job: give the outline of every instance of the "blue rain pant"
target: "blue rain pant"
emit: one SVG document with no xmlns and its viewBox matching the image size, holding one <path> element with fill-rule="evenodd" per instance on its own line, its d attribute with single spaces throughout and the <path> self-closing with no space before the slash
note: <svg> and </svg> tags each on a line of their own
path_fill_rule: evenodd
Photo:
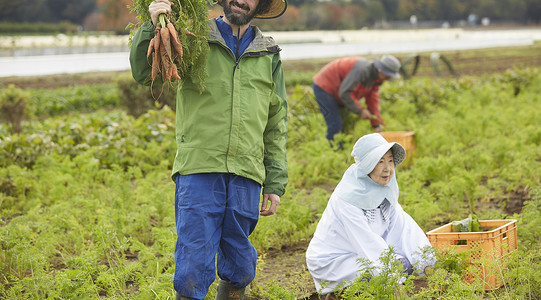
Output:
<svg viewBox="0 0 541 300">
<path fill-rule="evenodd" d="M 222 279 L 231 283 L 237 288 L 244 288 L 255 278 L 257 251 L 250 242 L 248 238 L 255 228 L 259 217 L 259 204 L 261 189 L 261 185 L 253 180 L 232 174 L 222 173 L 205 173 L 189 175 L 177 175 L 175 179 L 176 186 L 175 197 L 175 212 L 177 239 L 174 257 L 176 266 L 173 281 L 174 287 L 178 294 L 195 299 L 202 299 L 206 296 L 209 286 L 216 280 L 215 258 L 217 253 L 217 264 L 218 276 Z"/>
<path fill-rule="evenodd" d="M 342 131 L 343 127 L 343 119 L 340 112 L 340 107 L 334 96 L 322 90 L 319 86 L 314 83 L 313 88 L 315 98 L 319 106 L 321 113 L 322 113 L 327 125 L 327 133 L 326 137 L 329 141 L 333 140 L 334 135 Z"/>
</svg>

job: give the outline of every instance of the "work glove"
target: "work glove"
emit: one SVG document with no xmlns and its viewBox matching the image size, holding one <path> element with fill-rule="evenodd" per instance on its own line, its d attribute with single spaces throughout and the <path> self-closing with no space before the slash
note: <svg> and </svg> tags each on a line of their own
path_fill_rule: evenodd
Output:
<svg viewBox="0 0 541 300">
<path fill-rule="evenodd" d="M 155 27 L 157 24 L 159 15 L 163 13 L 163 14 L 167 14 L 171 13 L 171 6 L 174 4 L 166 0 L 154 0 L 149 6 L 149 12 L 151 17 L 152 23 L 153 23 Z"/>
</svg>

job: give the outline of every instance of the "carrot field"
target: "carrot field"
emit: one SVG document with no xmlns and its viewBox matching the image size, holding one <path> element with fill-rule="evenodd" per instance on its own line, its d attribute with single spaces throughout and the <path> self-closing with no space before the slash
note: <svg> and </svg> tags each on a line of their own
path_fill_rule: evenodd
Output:
<svg viewBox="0 0 541 300">
<path fill-rule="evenodd" d="M 0 125 L 0 299 L 174 299 L 172 276 L 174 269 L 173 253 L 176 237 L 174 222 L 174 186 L 170 172 L 175 152 L 174 130 L 175 112 L 168 104 L 167 93 L 157 101 L 149 97 L 145 105 L 134 110 L 137 94 L 129 94 L 130 89 L 149 90 L 130 82 L 128 74 L 114 74 L 114 79 L 94 80 L 96 74 L 74 76 L 82 80 L 63 86 L 44 78 L 10 78 L 0 83 L 0 107 L 3 121 Z M 397 284 L 378 278 L 364 286 L 354 285 L 344 299 L 541 299 L 541 217 L 541 64 L 530 63 L 474 74 L 464 72 L 458 76 L 435 76 L 428 67 L 410 79 L 389 82 L 381 87 L 381 108 L 387 131 L 414 130 L 416 147 L 409 162 L 397 169 L 401 206 L 427 231 L 474 213 L 482 220 L 517 220 L 518 248 L 507 259 L 507 268 L 497 273 L 506 284 L 493 291 L 485 291 L 481 282 L 464 283 L 467 263 L 463 254 L 452 252 L 439 254 L 437 267 L 424 278 L 409 277 L 400 296 L 396 296 Z M 353 159 L 350 154 L 354 142 L 361 136 L 371 132 L 370 123 L 347 117 L 345 132 L 335 137 L 344 144 L 344 151 L 331 148 L 325 138 L 326 126 L 311 90 L 311 77 L 322 62 L 286 62 L 284 66 L 288 91 L 288 144 L 289 184 L 276 215 L 262 218 L 251 239 L 260 254 L 257 278 L 248 288 L 248 299 L 318 299 L 304 264 L 304 252 L 332 191 Z M 18 127 L 7 115 L 18 100 L 25 103 Z M 539 45 L 514 55 L 539 58 Z M 454 52 L 457 57 L 468 57 L 472 52 Z M 214 299 L 214 284 L 206 299 Z"/>
</svg>

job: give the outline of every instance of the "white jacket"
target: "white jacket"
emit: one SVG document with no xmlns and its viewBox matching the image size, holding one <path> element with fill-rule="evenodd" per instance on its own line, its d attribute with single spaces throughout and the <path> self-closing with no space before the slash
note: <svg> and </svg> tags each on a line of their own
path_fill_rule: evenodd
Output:
<svg viewBox="0 0 541 300">
<path fill-rule="evenodd" d="M 348 169 L 330 199 L 307 250 L 306 257 L 307 267 L 313 278 L 317 289 L 321 294 L 331 293 L 336 286 L 346 287 L 359 273 L 359 266 L 357 262 L 359 258 L 369 259 L 375 266 L 379 266 L 379 259 L 381 255 L 389 246 L 393 246 L 396 251 L 397 256 L 407 258 L 413 266 L 421 259 L 419 250 L 431 244 L 425 234 L 415 221 L 406 213 L 398 203 L 398 187 L 394 174 L 392 179 L 386 186 L 382 186 L 372 181 L 368 175 L 385 152 L 390 149 L 402 152 L 403 148 L 399 144 L 386 142 L 380 134 L 373 134 L 362 137 L 356 144 L 352 154 L 357 162 Z M 396 160 L 396 156 L 403 156 L 404 152 L 395 154 L 395 165 L 403 160 Z"/>
</svg>

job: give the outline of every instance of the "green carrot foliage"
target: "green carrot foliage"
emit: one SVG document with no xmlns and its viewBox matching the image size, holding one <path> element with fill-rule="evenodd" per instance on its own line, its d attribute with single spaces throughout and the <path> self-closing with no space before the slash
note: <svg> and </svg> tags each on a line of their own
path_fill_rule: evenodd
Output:
<svg viewBox="0 0 541 300">
<path fill-rule="evenodd" d="M 208 12 L 209 7 L 213 4 L 213 0 L 170 0 L 173 4 L 171 14 L 166 17 L 168 21 L 173 23 L 179 35 L 180 40 L 184 50 L 184 54 L 180 68 L 180 74 L 181 78 L 193 78 L 200 83 L 200 89 L 204 90 L 204 80 L 206 77 L 206 61 L 209 49 L 206 37 L 207 37 L 210 31 L 208 24 L 209 15 Z M 132 37 L 140 26 L 144 23 L 151 20 L 151 17 L 148 8 L 152 0 L 134 0 L 133 5 L 130 9 L 132 12 L 137 14 L 137 24 L 132 24 L 132 29 L 130 35 Z M 189 36 L 184 33 L 188 30 L 198 37 Z"/>
</svg>

